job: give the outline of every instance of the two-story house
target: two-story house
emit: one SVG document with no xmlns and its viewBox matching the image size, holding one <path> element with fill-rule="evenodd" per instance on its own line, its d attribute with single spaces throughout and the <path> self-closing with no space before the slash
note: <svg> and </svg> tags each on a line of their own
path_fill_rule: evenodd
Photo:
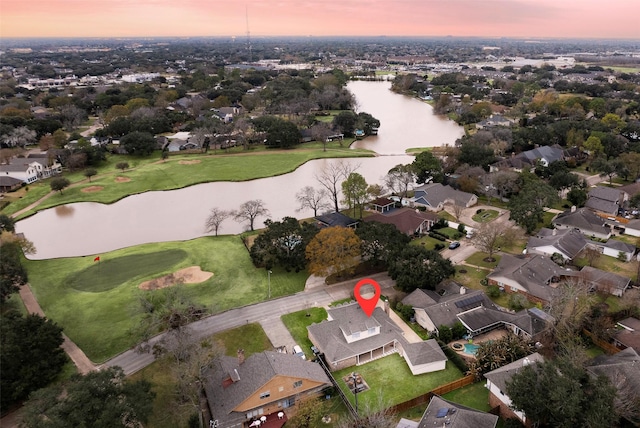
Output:
<svg viewBox="0 0 640 428">
<path fill-rule="evenodd" d="M 219 428 L 246 427 L 253 421 L 262 418 L 282 421 L 286 419 L 286 411 L 302 398 L 319 395 L 324 388 L 331 386 L 331 382 L 322 367 L 317 363 L 304 360 L 295 355 L 268 351 L 252 355 L 245 360 L 244 351 L 238 350 L 238 358 L 226 356 L 215 362 L 214 366 L 205 374 L 206 380 L 204 388 L 214 425 Z"/>
<path fill-rule="evenodd" d="M 428 183 L 414 189 L 414 196 L 412 199 L 412 204 L 423 206 L 432 211 L 441 211 L 447 203 L 453 204 L 468 208 L 477 203 L 477 196 L 473 194 L 457 190 L 448 185 L 444 186 L 439 183 Z"/>
</svg>

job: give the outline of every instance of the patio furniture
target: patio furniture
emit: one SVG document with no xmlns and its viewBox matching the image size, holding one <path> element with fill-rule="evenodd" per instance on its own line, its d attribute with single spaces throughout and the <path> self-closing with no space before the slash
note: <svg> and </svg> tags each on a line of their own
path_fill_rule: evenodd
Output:
<svg viewBox="0 0 640 428">
<path fill-rule="evenodd" d="M 282 419 L 284 417 L 284 413 L 282 412 L 278 412 L 277 417 L 278 415 L 278 419 Z"/>
<path fill-rule="evenodd" d="M 267 418 L 266 416 L 262 416 L 260 419 L 262 423 L 265 423 L 267 419 Z"/>
</svg>

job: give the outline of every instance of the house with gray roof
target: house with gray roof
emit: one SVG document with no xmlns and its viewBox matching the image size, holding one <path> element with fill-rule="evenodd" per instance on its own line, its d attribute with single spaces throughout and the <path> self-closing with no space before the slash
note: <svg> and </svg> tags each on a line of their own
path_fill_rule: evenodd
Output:
<svg viewBox="0 0 640 428">
<path fill-rule="evenodd" d="M 428 183 L 414 189 L 414 196 L 410 201 L 415 205 L 423 206 L 432 211 L 441 211 L 447 203 L 458 205 L 464 207 L 471 207 L 477 203 L 477 196 L 473 194 L 457 190 L 448 185 L 444 186 L 440 183 Z"/>
<path fill-rule="evenodd" d="M 632 423 L 628 426 L 638 426 L 640 422 L 637 412 L 637 405 L 640 401 L 640 357 L 637 351 L 630 347 L 618 353 L 611 355 L 601 355 L 595 358 L 587 367 L 586 370 L 595 376 L 606 376 L 617 391 L 614 403 L 614 407 L 619 409 L 623 408 L 621 400 L 625 401 L 633 406 L 629 411 L 623 412 L 620 416 Z"/>
<path fill-rule="evenodd" d="M 549 257 L 556 253 L 560 254 L 564 260 L 573 260 L 587 245 L 587 241 L 581 233 L 575 229 L 552 229 L 542 228 L 537 234 L 528 240 L 526 248 L 527 253 L 545 255 Z"/>
<path fill-rule="evenodd" d="M 54 158 L 50 158 L 48 154 L 43 153 L 41 154 L 31 154 L 26 157 L 14 157 L 10 159 L 8 163 L 0 164 L 0 176 L 13 178 L 26 184 L 30 184 L 38 180 L 50 177 L 61 172 L 62 168 L 61 164 Z"/>
<path fill-rule="evenodd" d="M 584 236 L 601 239 L 609 239 L 611 236 L 611 228 L 607 226 L 603 218 L 597 215 L 592 211 L 586 208 L 581 208 L 577 209 L 573 208 L 560 214 L 553 219 L 552 224 L 557 229 L 578 229 Z"/>
<path fill-rule="evenodd" d="M 617 322 L 618 331 L 614 338 L 614 342 L 617 347 L 622 349 L 629 348 L 633 348 L 636 352 L 640 353 L 640 320 L 634 317 L 630 317 Z"/>
<path fill-rule="evenodd" d="M 354 219 L 339 212 L 332 212 L 325 214 L 314 217 L 320 227 L 334 227 L 334 226 L 355 228 L 357 226 L 358 220 Z"/>
<path fill-rule="evenodd" d="M 608 239 L 606 242 L 594 241 L 593 240 L 587 241 L 588 246 L 594 248 L 603 254 L 611 257 L 618 258 L 623 257 L 625 261 L 630 262 L 636 251 L 635 245 L 630 244 L 614 239 Z"/>
<path fill-rule="evenodd" d="M 205 373 L 204 389 L 211 414 L 217 428 L 246 427 L 250 422 L 263 416 L 273 419 L 286 420 L 287 409 L 293 406 L 300 397 L 319 395 L 323 389 L 332 385 L 326 373 L 318 363 L 304 360 L 295 355 L 270 351 L 254 354 L 244 360 L 244 351 L 238 350 L 238 358 L 224 356 L 214 362 L 213 367 Z M 283 412 L 282 419 L 274 414 Z"/>
<path fill-rule="evenodd" d="M 444 399 L 437 395 L 433 395 L 420 421 L 416 426 L 418 428 L 431 428 L 436 427 L 459 428 L 495 428 L 498 421 L 498 416 L 467 407 Z"/>
<path fill-rule="evenodd" d="M 565 270 L 552 261 L 547 257 L 539 255 L 517 256 L 504 254 L 494 271 L 487 276 L 489 284 L 496 285 L 505 291 L 511 293 L 517 292 L 525 295 L 531 301 L 545 304 L 549 302 L 555 294 L 561 277 Z"/>
<path fill-rule="evenodd" d="M 624 233 L 631 236 L 640 237 L 640 219 L 632 219 L 627 223 L 622 225 L 624 228 Z"/>
<path fill-rule="evenodd" d="M 503 169 L 510 169 L 518 171 L 535 168 L 538 163 L 546 167 L 550 164 L 556 161 L 564 160 L 564 150 L 555 144 L 554 146 L 543 146 L 517 154 L 499 161 L 490 166 L 490 171 L 493 172 Z"/>
<path fill-rule="evenodd" d="M 631 279 L 627 277 L 588 266 L 584 266 L 580 271 L 567 271 L 563 272 L 562 277 L 565 280 L 573 280 L 578 281 L 588 286 L 590 290 L 597 290 L 601 292 L 606 292 L 616 296 L 621 297 L 631 283 Z"/>
<path fill-rule="evenodd" d="M 620 208 L 623 207 L 624 202 L 629 199 L 629 195 L 625 192 L 617 188 L 614 188 L 602 186 L 596 186 L 589 191 L 587 201 L 585 206 L 597 212 L 607 215 L 616 216 Z"/>
<path fill-rule="evenodd" d="M 438 221 L 439 217 L 435 214 L 430 212 L 426 212 L 409 208 L 399 208 L 383 213 L 378 213 L 362 218 L 366 222 L 376 222 L 390 224 L 394 225 L 399 231 L 410 236 L 425 234 L 430 230 L 434 223 Z"/>
<path fill-rule="evenodd" d="M 434 339 L 410 344 L 404 337 L 402 330 L 393 322 L 382 308 L 377 307 L 369 318 L 358 304 L 353 302 L 328 309 L 328 320 L 307 327 L 309 338 L 323 356 L 328 366 L 332 371 L 356 365 L 360 365 L 397 352 L 403 357 L 414 375 L 445 369 L 447 358 Z"/>
<path fill-rule="evenodd" d="M 487 381 L 486 386 L 489 391 L 489 403 L 491 407 L 500 407 L 500 416 L 504 418 L 511 418 L 516 417 L 524 424 L 526 424 L 526 417 L 523 412 L 511 410 L 511 400 L 506 391 L 506 386 L 513 376 L 519 372 L 522 368 L 532 364 L 536 364 L 544 362 L 544 357 L 537 352 L 528 356 L 489 372 L 484 375 Z"/>
</svg>

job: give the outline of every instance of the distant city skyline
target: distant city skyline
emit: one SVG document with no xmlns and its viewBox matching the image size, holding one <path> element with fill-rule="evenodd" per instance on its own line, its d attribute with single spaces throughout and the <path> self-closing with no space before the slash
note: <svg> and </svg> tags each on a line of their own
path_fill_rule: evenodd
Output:
<svg viewBox="0 0 640 428">
<path fill-rule="evenodd" d="M 247 30 L 247 12 L 251 37 L 270 36 L 421 36 L 551 38 L 587 38 L 640 39 L 640 0 L 506 0 L 246 0 L 34 0 L 0 0 L 0 37 L 86 37 L 225 36 L 245 37 Z"/>
</svg>

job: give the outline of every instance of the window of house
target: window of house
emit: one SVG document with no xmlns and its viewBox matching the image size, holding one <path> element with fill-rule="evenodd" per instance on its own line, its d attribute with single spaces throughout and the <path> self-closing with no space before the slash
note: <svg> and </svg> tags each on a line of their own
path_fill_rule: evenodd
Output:
<svg viewBox="0 0 640 428">
<path fill-rule="evenodd" d="M 283 385 L 282 387 L 281 385 L 278 389 L 279 392 L 282 392 L 284 389 Z"/>
<path fill-rule="evenodd" d="M 298 388 L 298 387 L 302 386 L 302 380 L 301 380 L 294 382 L 293 386 L 294 388 Z"/>
<path fill-rule="evenodd" d="M 368 329 L 368 334 L 371 335 L 375 334 L 376 330 L 376 328 L 374 327 Z"/>
<path fill-rule="evenodd" d="M 260 399 L 264 399 L 270 397 L 270 391 L 267 391 L 260 394 Z"/>
<path fill-rule="evenodd" d="M 360 336 L 360 332 L 356 332 L 352 333 L 352 338 L 359 338 Z"/>
</svg>

